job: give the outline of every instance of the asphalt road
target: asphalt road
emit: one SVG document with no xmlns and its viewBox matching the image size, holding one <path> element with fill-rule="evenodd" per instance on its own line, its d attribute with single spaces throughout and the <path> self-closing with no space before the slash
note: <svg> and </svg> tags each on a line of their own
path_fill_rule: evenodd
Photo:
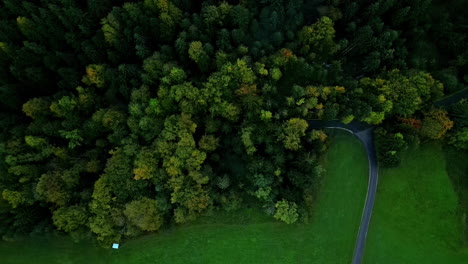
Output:
<svg viewBox="0 0 468 264">
<path fill-rule="evenodd" d="M 463 89 L 445 98 L 438 101 L 434 102 L 434 105 L 437 107 L 441 107 L 443 108 L 458 102 L 459 101 L 463 99 L 468 98 L 468 88 Z"/>
<path fill-rule="evenodd" d="M 377 188 L 378 178 L 378 167 L 376 153 L 373 141 L 373 128 L 361 122 L 352 122 L 346 125 L 338 121 L 325 121 L 313 120 L 308 122 L 311 128 L 328 128 L 345 130 L 356 136 L 363 144 L 367 152 L 369 165 L 369 179 L 367 192 L 360 225 L 355 246 L 352 262 L 353 264 L 357 264 L 361 263 L 365 246 L 368 228 L 369 226 Z"/>
</svg>

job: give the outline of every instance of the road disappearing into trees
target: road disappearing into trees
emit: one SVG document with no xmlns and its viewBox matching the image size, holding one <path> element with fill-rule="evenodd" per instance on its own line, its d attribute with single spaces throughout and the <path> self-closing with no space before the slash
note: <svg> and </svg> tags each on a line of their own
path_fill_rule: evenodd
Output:
<svg viewBox="0 0 468 264">
<path fill-rule="evenodd" d="M 356 136 L 363 144 L 367 153 L 369 165 L 369 176 L 368 187 L 363 211 L 354 251 L 352 263 L 357 264 L 361 263 L 366 241 L 367 233 L 370 222 L 377 188 L 378 178 L 378 166 L 375 148 L 373 140 L 373 128 L 361 122 L 352 122 L 348 124 L 344 124 L 338 121 L 327 121 L 313 120 L 308 122 L 311 128 L 318 128 L 339 129 L 344 130 Z"/>
</svg>

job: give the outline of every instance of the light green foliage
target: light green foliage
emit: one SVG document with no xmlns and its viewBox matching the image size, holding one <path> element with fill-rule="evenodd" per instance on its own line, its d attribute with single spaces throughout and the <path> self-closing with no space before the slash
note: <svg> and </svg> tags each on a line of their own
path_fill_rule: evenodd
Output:
<svg viewBox="0 0 468 264">
<path fill-rule="evenodd" d="M 436 99 L 442 96 L 444 88 L 442 83 L 439 81 L 434 79 L 429 73 L 421 72 L 417 72 L 410 75 L 410 80 L 413 86 L 415 87 L 423 101 L 426 101 L 430 99 Z"/>
<path fill-rule="evenodd" d="M 155 231 L 159 229 L 163 223 L 163 219 L 158 210 L 155 200 L 144 197 L 144 198 L 137 200 L 132 201 L 125 206 L 124 214 L 128 219 L 130 223 L 145 231 Z"/>
<path fill-rule="evenodd" d="M 8 57 L 12 55 L 12 47 L 8 44 L 4 42 L 0 42 L 0 62 Z"/>
<path fill-rule="evenodd" d="M 98 87 L 100 88 L 104 86 L 105 82 L 105 65 L 100 65 L 92 64 L 86 67 L 86 75 L 83 80 L 85 83 L 94 84 Z"/>
<path fill-rule="evenodd" d="M 174 37 L 176 25 L 177 22 L 181 20 L 182 16 L 182 12 L 172 1 L 162 0 L 144 0 L 144 8 L 149 10 L 155 13 L 154 16 L 159 16 L 161 25 L 160 24 L 161 36 L 163 40 L 169 40 Z"/>
<path fill-rule="evenodd" d="M 199 41 L 195 41 L 191 43 L 190 42 L 189 52 L 189 57 L 196 62 L 199 61 L 201 56 L 205 56 L 206 54 L 204 53 L 202 43 Z"/>
<path fill-rule="evenodd" d="M 55 226 L 60 230 L 67 232 L 71 232 L 77 229 L 86 225 L 87 224 L 88 216 L 85 208 L 81 206 L 75 205 L 68 207 L 61 207 L 53 212 L 52 220 L 53 220 Z"/>
<path fill-rule="evenodd" d="M 175 67 L 171 69 L 168 76 L 164 77 L 162 80 L 163 83 L 170 84 L 175 84 L 182 83 L 186 78 L 187 77 L 185 72 L 182 69 Z"/>
<path fill-rule="evenodd" d="M 229 75 L 231 75 L 239 85 L 244 85 L 255 84 L 256 82 L 256 77 L 254 72 L 251 67 L 247 65 L 246 61 L 242 59 L 238 59 L 234 65 L 230 64 L 225 65 L 225 66 L 222 71 Z"/>
<path fill-rule="evenodd" d="M 107 17 L 103 19 L 102 31 L 104 35 L 105 41 L 113 45 L 117 45 L 119 40 L 120 35 L 119 30 L 120 32 L 120 24 L 113 14 L 111 12 Z"/>
<path fill-rule="evenodd" d="M 230 185 L 230 180 L 228 176 L 227 175 L 223 175 L 223 176 L 218 178 L 217 183 L 218 188 L 222 189 L 223 190 L 227 189 Z"/>
<path fill-rule="evenodd" d="M 75 147 L 80 146 L 83 141 L 83 139 L 80 133 L 77 129 L 71 130 L 73 131 L 60 130 L 59 133 L 62 137 L 68 140 L 69 140 L 69 142 L 68 146 L 70 149 L 74 149 Z"/>
<path fill-rule="evenodd" d="M 299 215 L 297 212 L 297 206 L 294 202 L 290 202 L 285 200 L 280 200 L 282 201 L 278 201 L 275 205 L 276 211 L 274 217 L 276 219 L 283 221 L 288 224 L 292 224 L 298 220 Z"/>
<path fill-rule="evenodd" d="M 50 109 L 52 113 L 59 117 L 65 117 L 65 116 L 73 114 L 73 112 L 77 106 L 77 102 L 75 99 L 68 96 L 65 96 L 56 102 L 54 102 L 50 105 Z"/>
<path fill-rule="evenodd" d="M 200 171 L 202 165 L 205 161 L 206 157 L 206 153 L 196 149 L 196 143 L 193 137 L 197 126 L 191 119 L 189 115 L 183 114 L 179 116 L 174 115 L 167 118 L 165 122 L 164 127 L 156 142 L 157 152 L 162 158 L 162 166 L 165 170 L 168 176 L 167 183 L 167 187 L 170 191 L 171 195 L 171 203 L 178 208 L 175 218 L 176 222 L 184 222 L 194 218 L 209 205 L 210 199 L 204 186 L 210 179 Z"/>
<path fill-rule="evenodd" d="M 212 135 L 205 135 L 200 139 L 199 144 L 200 149 L 207 152 L 211 152 L 215 151 L 218 146 L 219 142 L 219 139 Z"/>
<path fill-rule="evenodd" d="M 89 226 L 90 230 L 97 235 L 97 240 L 104 244 L 119 241 L 122 235 L 121 231 L 124 224 L 123 207 L 125 202 L 130 200 L 136 193 L 142 193 L 143 191 L 139 186 L 140 181 L 135 181 L 133 178 L 131 161 L 121 148 L 118 148 L 109 152 L 111 156 L 107 161 L 104 172 L 95 183 L 93 188 L 92 199 L 89 204 L 90 213 Z"/>
<path fill-rule="evenodd" d="M 375 125 L 379 124 L 383 121 L 385 117 L 385 113 L 383 112 L 371 112 L 368 117 L 364 118 L 363 121 L 370 124 Z"/>
<path fill-rule="evenodd" d="M 135 181 L 136 180 L 144 179 L 148 180 L 153 178 L 155 175 L 156 170 L 158 165 L 158 160 L 155 154 L 155 151 L 150 148 L 143 148 L 138 154 L 135 160 L 135 165 L 133 171 Z"/>
<path fill-rule="evenodd" d="M 333 40 L 335 36 L 335 31 L 333 27 L 333 22 L 329 17 L 323 16 L 319 21 L 315 23 L 310 26 L 305 26 L 298 34 L 299 41 L 302 45 L 301 52 L 310 56 L 313 58 L 317 56 L 318 57 L 325 57 L 334 53 L 338 50 L 339 46 Z"/>
<path fill-rule="evenodd" d="M 269 111 L 261 110 L 260 116 L 261 120 L 266 121 L 267 121 L 271 120 L 272 116 L 272 113 Z"/>
<path fill-rule="evenodd" d="M 261 200 L 268 201 L 269 199 L 270 194 L 272 189 L 270 188 L 272 187 L 261 187 L 255 192 L 255 196 L 259 199 Z"/>
<path fill-rule="evenodd" d="M 322 130 L 315 130 L 315 129 L 310 132 L 310 139 L 313 140 L 325 141 L 327 137 L 327 134 Z"/>
<path fill-rule="evenodd" d="M 25 114 L 30 117 L 35 119 L 36 118 L 43 116 L 47 114 L 49 110 L 49 104 L 46 99 L 40 98 L 32 98 L 23 105 L 22 109 Z"/>
<path fill-rule="evenodd" d="M 301 147 L 301 137 L 305 136 L 305 132 L 308 127 L 307 121 L 304 120 L 299 118 L 293 118 L 289 120 L 288 120 L 284 126 L 283 124 L 283 133 L 281 136 L 283 142 L 286 149 L 294 150 L 298 151 Z"/>
<path fill-rule="evenodd" d="M 341 119 L 342 123 L 347 124 L 348 124 L 352 121 L 354 120 L 354 115 L 350 115 L 343 117 L 342 121 Z"/>
<path fill-rule="evenodd" d="M 256 152 L 256 148 L 251 138 L 252 136 L 253 129 L 251 128 L 243 128 L 242 131 L 241 138 L 245 148 L 247 155 L 251 155 L 255 153 Z"/>
<path fill-rule="evenodd" d="M 281 80 L 282 74 L 281 70 L 277 68 L 273 68 L 271 71 L 271 76 L 273 80 L 278 81 L 280 78 Z"/>
<path fill-rule="evenodd" d="M 202 165 L 206 158 L 206 153 L 198 150 L 195 150 L 191 152 L 190 157 L 186 160 L 186 164 L 187 168 L 191 171 L 198 171 L 201 169 L 201 165 Z M 199 182 L 202 184 L 205 184 L 206 182 L 204 179 L 203 182 Z"/>
<path fill-rule="evenodd" d="M 207 25 L 215 24 L 220 22 L 220 15 L 217 7 L 212 5 L 210 5 L 203 9 L 203 13 L 202 14 L 204 21 Z"/>
<path fill-rule="evenodd" d="M 376 79 L 364 78 L 359 81 L 367 90 L 369 94 L 377 91 L 382 94 L 378 98 L 379 105 L 375 106 L 382 108 L 382 112 L 386 115 L 390 114 L 394 114 L 407 117 L 415 113 L 424 103 L 430 99 L 432 94 L 435 97 L 441 93 L 442 87 L 440 83 L 432 78 L 432 76 L 427 73 L 420 72 L 412 73 L 408 76 L 403 75 L 397 70 L 392 70 L 383 76 L 383 79 L 379 78 Z M 375 122 L 376 118 L 371 118 L 373 122 L 367 122 L 373 124 L 377 124 L 380 122 Z"/>
<path fill-rule="evenodd" d="M 24 203 L 26 201 L 23 194 L 21 192 L 8 190 L 9 189 L 5 189 L 2 193 L 2 198 L 8 202 L 11 206 L 12 208 L 16 208 L 20 205 Z"/>
<path fill-rule="evenodd" d="M 39 148 L 39 149 L 43 147 L 47 144 L 47 140 L 43 138 L 39 137 L 31 136 L 26 136 L 25 139 L 25 143 L 29 146 L 35 148 Z"/>
<path fill-rule="evenodd" d="M 24 182 L 27 181 L 32 178 L 35 178 L 40 175 L 39 171 L 39 167 L 36 165 L 29 164 L 27 165 L 21 165 L 13 166 L 9 167 L 8 172 L 14 175 L 18 176 L 22 176 L 24 177 L 20 178 L 20 182 Z"/>
<path fill-rule="evenodd" d="M 89 227 L 91 231 L 97 235 L 97 239 L 103 243 L 112 243 L 112 241 L 119 241 L 120 235 L 117 230 L 116 230 L 111 218 L 111 214 L 113 206 L 112 202 L 112 198 L 110 190 L 108 186 L 108 176 L 104 175 L 96 181 L 93 192 L 92 196 L 93 200 L 89 204 L 90 211 L 92 215 L 89 220 Z"/>
<path fill-rule="evenodd" d="M 195 41 L 190 43 L 188 53 L 190 58 L 197 63 L 201 71 L 207 71 L 209 66 L 208 64 L 209 62 L 209 58 L 203 47 L 202 43 L 199 41 Z"/>
<path fill-rule="evenodd" d="M 21 33 L 25 34 L 23 35 L 30 39 L 34 39 L 38 36 L 37 35 L 35 28 L 34 22 L 29 19 L 30 18 L 19 16 L 16 20 L 18 28 L 20 29 Z"/>
<path fill-rule="evenodd" d="M 269 75 L 267 74 L 269 73 L 267 69 L 265 69 L 265 64 L 256 62 L 255 65 L 255 71 L 259 74 L 265 76 Z"/>
<path fill-rule="evenodd" d="M 466 127 L 456 131 L 450 138 L 449 143 L 460 149 L 468 149 L 468 127 L 467 129 Z"/>
<path fill-rule="evenodd" d="M 200 105 L 202 102 L 200 99 L 200 91 L 191 84 L 192 83 L 185 83 L 171 86 L 169 93 L 170 97 L 174 99 L 175 101 L 179 103 L 182 112 L 195 114 L 199 109 Z M 164 101 L 163 96 L 160 96 Z"/>
<path fill-rule="evenodd" d="M 220 72 L 216 72 L 211 75 L 200 90 L 200 96 L 198 100 L 201 105 L 205 106 L 209 105 L 208 110 L 213 116 L 219 116 L 233 122 L 238 119 L 240 112 L 240 108 L 235 104 L 226 99 L 233 95 L 229 92 L 229 88 L 235 81 L 240 82 L 236 85 L 240 85 L 244 82 L 249 83 L 254 81 L 255 76 L 250 68 L 244 67 L 237 67 L 229 63 L 222 68 Z M 243 63 L 238 61 L 238 65 L 246 65 Z"/>
</svg>

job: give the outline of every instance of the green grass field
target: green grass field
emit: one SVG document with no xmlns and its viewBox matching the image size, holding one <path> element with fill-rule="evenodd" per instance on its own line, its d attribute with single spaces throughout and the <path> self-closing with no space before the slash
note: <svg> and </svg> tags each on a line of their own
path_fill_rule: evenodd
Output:
<svg viewBox="0 0 468 264">
<path fill-rule="evenodd" d="M 453 165 L 447 164 L 441 146 L 434 144 L 428 144 L 416 149 L 409 150 L 403 155 L 401 167 L 391 169 L 381 169 L 379 173 L 379 184 L 370 228 L 367 239 L 364 262 L 373 264 L 386 263 L 438 263 L 445 264 L 468 263 L 468 252 L 462 250 L 462 225 L 461 216 L 457 213 L 458 205 L 458 199 L 445 168 Z"/>
<path fill-rule="evenodd" d="M 368 165 L 364 149 L 358 140 L 343 132 L 337 132 L 324 161 L 327 173 L 324 177 L 319 191 L 313 216 L 307 224 L 288 225 L 278 222 L 254 209 L 244 209 L 235 213 L 226 213 L 216 212 L 200 219 L 194 223 L 168 229 L 158 234 L 153 234 L 125 242 L 119 250 L 103 250 L 81 244 L 75 245 L 68 242 L 53 241 L 48 243 L 34 241 L 22 242 L 18 244 L 0 243 L 0 263 L 31 263 L 31 259 L 36 263 L 194 263 L 347 263 L 351 260 L 365 196 L 367 185 Z"/>
<path fill-rule="evenodd" d="M 468 150 L 462 151 L 455 148 L 451 146 L 444 146 L 444 152 L 447 163 L 450 166 L 447 166 L 447 172 L 452 182 L 453 182 L 454 188 L 458 195 L 459 199 L 459 210 L 461 215 L 465 214 L 468 216 L 468 157 Z M 468 232 L 465 232 L 465 242 L 468 246 Z"/>
<path fill-rule="evenodd" d="M 75 243 L 66 237 L 59 237 L 50 235 L 42 236 L 27 237 L 21 241 L 11 242 L 0 242 L 0 263 L 5 264 L 73 264 L 77 263 L 82 264 L 107 263 L 113 263 L 108 261 L 110 254 L 110 250 L 105 249 L 87 241 L 83 241 L 79 243 Z"/>
</svg>

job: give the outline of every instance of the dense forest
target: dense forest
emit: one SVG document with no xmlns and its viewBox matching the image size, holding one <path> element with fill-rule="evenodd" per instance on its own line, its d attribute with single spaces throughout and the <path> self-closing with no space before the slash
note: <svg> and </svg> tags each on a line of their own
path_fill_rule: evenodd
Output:
<svg viewBox="0 0 468 264">
<path fill-rule="evenodd" d="M 194 220 L 208 210 L 233 210 L 246 204 L 259 204 L 268 215 L 289 223 L 307 219 L 314 205 L 314 196 L 324 172 L 320 160 L 328 144 L 326 131 L 311 129 L 307 121 L 316 119 L 364 122 L 374 126 L 380 166 L 398 166 L 400 151 L 426 140 L 443 140 L 461 149 L 468 149 L 468 103 L 466 99 L 446 107 L 435 107 L 434 102 L 444 96 L 465 89 L 468 83 L 468 11 L 465 1 L 419 0 L 314 0 L 231 0 L 227 1 L 153 0 L 135 1 L 111 0 L 47 0 L 33 1 L 1 0 L 0 7 L 0 232 L 6 241 L 21 234 L 58 230 L 78 238 L 93 235 L 104 245 L 171 225 Z"/>
</svg>

